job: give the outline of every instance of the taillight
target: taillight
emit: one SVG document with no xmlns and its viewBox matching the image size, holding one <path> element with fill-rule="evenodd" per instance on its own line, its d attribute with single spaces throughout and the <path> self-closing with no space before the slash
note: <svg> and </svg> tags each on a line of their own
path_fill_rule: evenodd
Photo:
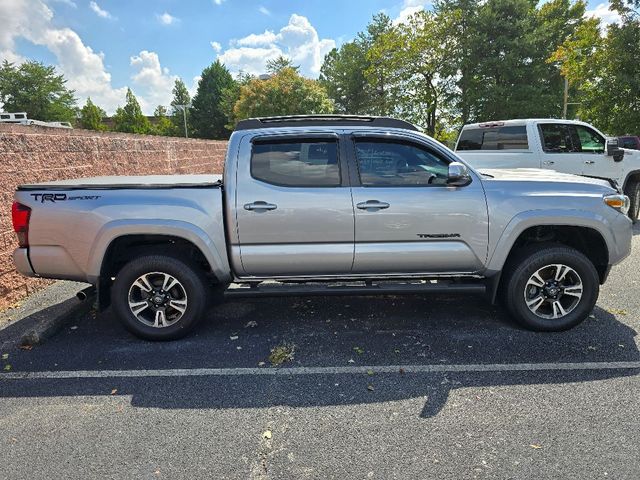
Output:
<svg viewBox="0 0 640 480">
<path fill-rule="evenodd" d="M 31 212 L 30 208 L 15 201 L 12 206 L 12 221 L 14 230 L 17 234 L 19 247 L 28 247 L 28 237 L 29 221 Z"/>
</svg>

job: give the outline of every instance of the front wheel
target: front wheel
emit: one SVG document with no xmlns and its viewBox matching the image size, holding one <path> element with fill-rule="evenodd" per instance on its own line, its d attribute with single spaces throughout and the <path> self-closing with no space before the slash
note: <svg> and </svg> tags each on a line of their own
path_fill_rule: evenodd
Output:
<svg viewBox="0 0 640 480">
<path fill-rule="evenodd" d="M 628 187 L 626 193 L 630 200 L 630 206 L 628 214 L 633 223 L 637 222 L 640 215 L 640 182 L 631 182 Z"/>
<path fill-rule="evenodd" d="M 115 312 L 124 326 L 138 337 L 149 340 L 173 340 L 184 336 L 192 330 L 204 314 L 206 303 L 206 293 L 204 277 L 197 266 L 185 260 L 163 255 L 149 255 L 132 260 L 123 267 L 117 275 L 112 288 L 112 300 Z"/>
<path fill-rule="evenodd" d="M 593 263 L 580 252 L 572 248 L 561 246 L 533 246 L 524 249 L 511 260 L 505 276 L 505 294 L 506 306 L 513 317 L 526 328 L 538 331 L 560 331 L 570 329 L 583 321 L 594 308 L 599 292 L 599 278 Z"/>
</svg>

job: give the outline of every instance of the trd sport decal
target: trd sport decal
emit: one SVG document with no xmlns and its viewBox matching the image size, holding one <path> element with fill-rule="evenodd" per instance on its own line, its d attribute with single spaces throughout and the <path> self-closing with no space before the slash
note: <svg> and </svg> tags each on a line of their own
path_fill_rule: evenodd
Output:
<svg viewBox="0 0 640 480">
<path fill-rule="evenodd" d="M 38 193 L 30 195 L 36 200 L 40 202 L 40 203 L 51 202 L 53 203 L 61 201 L 84 200 L 96 200 L 100 198 L 100 196 L 69 196 L 64 193 L 55 193 L 57 194 L 49 193 Z"/>
</svg>

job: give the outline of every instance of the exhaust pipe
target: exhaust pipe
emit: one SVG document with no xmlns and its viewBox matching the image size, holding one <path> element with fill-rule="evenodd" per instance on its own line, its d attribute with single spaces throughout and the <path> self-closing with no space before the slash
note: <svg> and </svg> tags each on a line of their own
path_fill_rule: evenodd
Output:
<svg viewBox="0 0 640 480">
<path fill-rule="evenodd" d="M 96 287 L 92 285 L 80 291 L 76 294 L 77 298 L 81 301 L 84 301 L 88 298 L 96 294 Z"/>
</svg>

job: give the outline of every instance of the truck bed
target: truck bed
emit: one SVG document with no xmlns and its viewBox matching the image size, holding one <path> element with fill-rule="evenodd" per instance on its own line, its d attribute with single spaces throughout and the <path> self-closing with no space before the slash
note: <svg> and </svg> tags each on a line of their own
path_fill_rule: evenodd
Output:
<svg viewBox="0 0 640 480">
<path fill-rule="evenodd" d="M 117 189 L 155 189 L 178 188 L 199 188 L 218 187 L 222 185 L 222 175 L 150 175 L 148 176 L 107 176 L 65 180 L 32 184 L 25 184 L 18 186 L 17 191 L 56 190 L 94 190 Z"/>
</svg>

